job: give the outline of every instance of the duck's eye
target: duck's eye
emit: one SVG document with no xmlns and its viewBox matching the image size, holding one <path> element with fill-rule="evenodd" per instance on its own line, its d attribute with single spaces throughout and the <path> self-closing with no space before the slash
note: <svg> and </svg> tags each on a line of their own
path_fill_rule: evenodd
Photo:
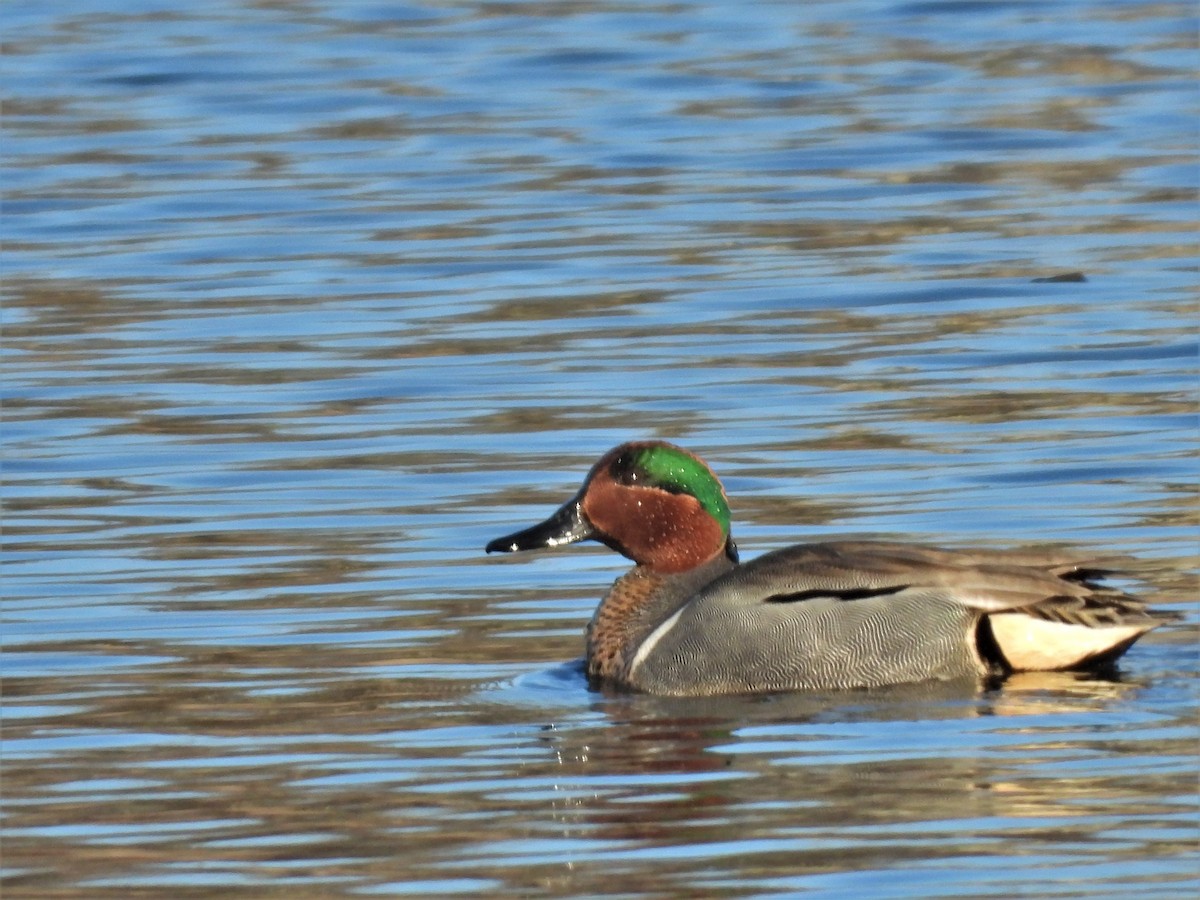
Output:
<svg viewBox="0 0 1200 900">
<path fill-rule="evenodd" d="M 610 468 L 610 474 L 615 482 L 625 485 L 634 485 L 644 478 L 644 474 L 637 464 L 634 454 L 630 453 L 623 453 L 615 459 Z"/>
</svg>

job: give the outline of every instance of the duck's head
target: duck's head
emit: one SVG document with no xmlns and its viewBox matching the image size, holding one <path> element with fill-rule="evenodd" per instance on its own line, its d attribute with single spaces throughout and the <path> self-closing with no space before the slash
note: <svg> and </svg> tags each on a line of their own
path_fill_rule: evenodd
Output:
<svg viewBox="0 0 1200 900">
<path fill-rule="evenodd" d="M 738 551 L 730 535 L 730 513 L 723 487 L 708 466 L 699 458 L 677 446 L 659 441 L 625 443 L 608 452 L 593 466 L 578 494 L 542 523 L 488 543 L 486 552 L 510 552 L 558 546 L 588 539 L 597 540 L 653 571 L 667 575 L 690 570 L 723 553 L 736 563 Z"/>
</svg>

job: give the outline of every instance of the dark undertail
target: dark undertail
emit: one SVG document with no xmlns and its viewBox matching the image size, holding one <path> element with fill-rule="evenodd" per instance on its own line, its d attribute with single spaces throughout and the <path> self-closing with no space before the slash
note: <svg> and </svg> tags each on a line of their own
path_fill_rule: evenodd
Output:
<svg viewBox="0 0 1200 900">
<path fill-rule="evenodd" d="M 986 676 L 992 678 L 1003 679 L 1014 671 L 1004 656 L 996 639 L 988 616 L 981 615 L 976 626 L 975 635 L 975 644 L 978 655 L 987 669 Z"/>
</svg>

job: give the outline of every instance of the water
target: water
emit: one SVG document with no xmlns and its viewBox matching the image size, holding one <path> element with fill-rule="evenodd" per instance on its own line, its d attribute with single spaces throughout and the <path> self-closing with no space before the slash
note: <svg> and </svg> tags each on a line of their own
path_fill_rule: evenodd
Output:
<svg viewBox="0 0 1200 900">
<path fill-rule="evenodd" d="M 819 535 L 873 535 L 988 546 L 1052 543 L 1124 555 L 1163 607 L 1183 608 L 1196 597 L 1196 10 L 1186 3 L 435 4 L 79 3 L 4 7 L 4 323 L 3 892 L 5 897 L 392 895 L 629 896 L 1185 896 L 1199 889 L 1195 620 L 1159 629 L 1126 656 L 1117 679 L 1026 675 L 991 691 L 960 684 L 810 696 L 673 701 L 587 692 L 578 664 L 583 623 L 624 561 L 597 546 L 503 560 L 482 555 L 486 540 L 538 520 L 572 493 L 599 453 L 630 437 L 670 437 L 704 454 L 726 481 L 743 556 Z"/>
</svg>

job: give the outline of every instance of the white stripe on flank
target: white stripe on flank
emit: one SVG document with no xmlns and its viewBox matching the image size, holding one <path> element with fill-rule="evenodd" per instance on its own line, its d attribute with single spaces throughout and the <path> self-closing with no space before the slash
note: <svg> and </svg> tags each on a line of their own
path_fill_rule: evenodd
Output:
<svg viewBox="0 0 1200 900">
<path fill-rule="evenodd" d="M 656 628 L 639 647 L 630 665 L 629 675 L 631 681 L 638 667 L 653 650 L 656 645 L 661 639 L 677 622 L 684 609 L 680 609 Z"/>
</svg>

